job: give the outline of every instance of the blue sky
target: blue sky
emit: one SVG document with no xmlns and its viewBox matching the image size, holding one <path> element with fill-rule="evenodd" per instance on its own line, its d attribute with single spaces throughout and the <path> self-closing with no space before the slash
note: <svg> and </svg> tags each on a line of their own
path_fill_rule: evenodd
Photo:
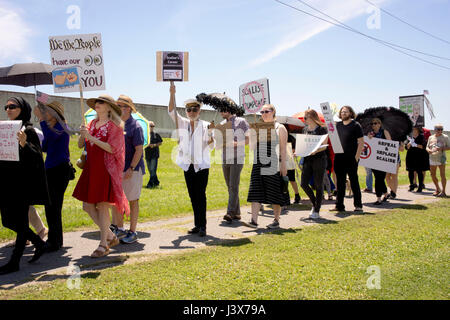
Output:
<svg viewBox="0 0 450 320">
<path fill-rule="evenodd" d="M 271 102 L 277 107 L 278 114 L 291 115 L 310 107 L 318 110 L 321 102 L 335 102 L 338 106 L 351 105 L 359 112 L 368 107 L 387 105 L 398 107 L 398 96 L 420 94 L 427 88 L 437 119 L 431 120 L 426 110 L 426 127 L 430 128 L 439 121 L 450 130 L 450 70 L 426 64 L 394 51 L 373 41 L 298 12 L 271 0 L 239 0 L 105 1 L 101 0 L 39 1 L 32 0 L 14 1 L 0 0 L 0 67 L 20 62 L 51 62 L 47 37 L 67 34 L 102 33 L 107 93 L 116 98 L 123 93 L 132 97 L 135 102 L 167 105 L 169 97 L 168 83 L 155 82 L 155 52 L 173 50 L 190 52 L 190 82 L 177 84 L 177 104 L 202 92 L 225 92 L 238 102 L 238 86 L 246 82 L 267 77 L 270 83 Z M 403 24 L 382 12 L 379 29 L 368 29 L 367 22 L 375 13 L 366 11 L 372 6 L 364 0 L 304 0 L 309 4 L 369 35 L 407 47 L 441 56 L 450 58 L 450 44 L 436 40 Z M 450 0 L 370 0 L 375 4 L 412 24 L 450 42 Z M 68 30 L 66 23 L 70 15 L 65 12 L 70 5 L 77 5 L 81 11 L 81 29 Z M 296 0 L 282 0 L 305 11 L 313 12 Z M 12 87 L 0 85 L 0 89 L 33 92 L 32 88 Z M 425 59 L 450 67 L 450 61 L 421 56 Z M 40 86 L 39 90 L 53 94 L 53 86 Z M 104 92 L 86 92 L 85 97 L 98 96 Z"/>
</svg>

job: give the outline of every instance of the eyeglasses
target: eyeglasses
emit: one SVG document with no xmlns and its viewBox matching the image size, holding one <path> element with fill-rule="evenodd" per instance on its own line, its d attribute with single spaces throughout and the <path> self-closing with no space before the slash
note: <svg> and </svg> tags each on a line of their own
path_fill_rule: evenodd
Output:
<svg viewBox="0 0 450 320">
<path fill-rule="evenodd" d="M 8 109 L 13 110 L 17 108 L 19 108 L 19 106 L 15 105 L 6 105 L 5 107 L 4 105 L 4 110 L 7 111 Z"/>
<path fill-rule="evenodd" d="M 273 110 L 264 110 L 259 113 L 264 114 L 268 113 L 273 112 Z"/>
<path fill-rule="evenodd" d="M 186 110 L 188 112 L 198 112 L 199 108 L 197 107 L 187 107 Z"/>
<path fill-rule="evenodd" d="M 376 122 L 372 122 L 371 124 L 372 126 L 380 124 L 381 123 Z"/>
<path fill-rule="evenodd" d="M 443 131 L 443 128 L 435 128 L 436 131 Z"/>
</svg>

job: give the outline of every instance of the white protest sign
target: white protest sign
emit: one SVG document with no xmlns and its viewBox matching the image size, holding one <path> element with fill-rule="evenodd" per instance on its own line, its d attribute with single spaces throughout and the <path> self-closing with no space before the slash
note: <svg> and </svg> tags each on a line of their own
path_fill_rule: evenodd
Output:
<svg viewBox="0 0 450 320">
<path fill-rule="evenodd" d="M 240 105 L 244 107 L 247 113 L 256 113 L 260 111 L 265 104 L 270 104 L 269 81 L 266 77 L 262 79 L 253 81 L 243 84 L 239 88 L 239 99 Z"/>
<path fill-rule="evenodd" d="M 323 115 L 326 123 L 327 124 L 328 132 L 333 150 L 335 154 L 344 152 L 339 137 L 334 119 L 333 111 L 328 102 L 325 102 L 320 104 L 322 112 Z"/>
<path fill-rule="evenodd" d="M 22 121 L 0 121 L 0 160 L 5 161 L 19 161 L 19 145 L 17 137 L 17 134 L 20 130 L 22 125 Z"/>
<path fill-rule="evenodd" d="M 309 155 L 319 149 L 323 143 L 328 137 L 328 135 L 313 135 L 301 134 L 297 134 L 296 137 L 295 155 L 303 157 L 309 156 Z"/>
<path fill-rule="evenodd" d="M 384 139 L 372 138 L 371 139 L 364 135 L 364 147 L 360 157 L 360 160 L 359 164 L 364 167 L 374 169 L 385 172 L 392 173 L 397 173 L 397 164 L 399 148 L 399 142 Z"/>
<path fill-rule="evenodd" d="M 53 36 L 49 37 L 49 41 L 51 57 L 51 64 L 55 70 L 64 69 L 71 67 L 77 67 L 80 82 L 84 91 L 88 91 L 105 90 L 104 60 L 103 59 L 101 33 L 94 34 L 86 34 L 59 36 Z M 73 85 L 68 87 L 54 88 L 54 93 L 71 92 L 79 92 L 79 85 Z"/>
</svg>

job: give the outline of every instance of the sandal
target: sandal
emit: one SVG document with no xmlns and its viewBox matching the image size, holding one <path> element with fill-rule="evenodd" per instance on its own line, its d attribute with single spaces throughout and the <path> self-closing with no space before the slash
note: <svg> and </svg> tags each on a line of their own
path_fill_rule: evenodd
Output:
<svg viewBox="0 0 450 320">
<path fill-rule="evenodd" d="M 441 192 L 440 191 L 436 191 L 431 195 L 435 196 L 439 196 L 439 195 Z"/>
<path fill-rule="evenodd" d="M 117 236 L 113 236 L 115 237 L 110 240 L 107 240 L 108 244 L 108 247 L 111 248 L 119 244 L 120 242 Z"/>
<path fill-rule="evenodd" d="M 91 258 L 97 258 L 105 256 L 109 254 L 110 253 L 109 248 L 102 245 L 98 245 L 100 246 L 91 254 Z M 100 248 L 100 247 L 104 249 L 104 251 L 98 249 Z"/>
</svg>

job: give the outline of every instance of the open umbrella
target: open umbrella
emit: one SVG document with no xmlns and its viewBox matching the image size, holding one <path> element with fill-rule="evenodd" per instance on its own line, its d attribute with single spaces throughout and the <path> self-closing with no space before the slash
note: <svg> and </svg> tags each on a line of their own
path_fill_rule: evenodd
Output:
<svg viewBox="0 0 450 320">
<path fill-rule="evenodd" d="M 214 109 L 219 112 L 230 112 L 236 114 L 239 118 L 245 114 L 245 109 L 239 106 L 230 98 L 224 94 L 220 93 L 214 93 L 210 94 L 203 93 L 196 95 L 196 100 L 201 103 L 209 105 Z"/>
<path fill-rule="evenodd" d="M 373 118 L 379 118 L 381 121 L 384 129 L 390 133 L 392 140 L 397 141 L 403 141 L 407 139 L 407 135 L 411 133 L 413 125 L 409 116 L 409 115 L 399 109 L 392 107 L 376 107 L 367 109 L 362 113 L 358 114 L 355 120 L 360 123 L 363 129 L 364 134 L 367 135 L 372 129 L 371 124 L 370 124 Z"/>
<path fill-rule="evenodd" d="M 50 65 L 42 63 L 22 63 L 18 64 L 15 64 L 11 66 L 0 68 L 0 84 L 11 85 L 15 85 L 24 87 L 40 85 L 47 84 L 53 84 L 52 75 L 52 71 L 53 67 Z"/>
<path fill-rule="evenodd" d="M 304 122 L 298 118 L 294 117 L 284 116 L 277 116 L 276 119 L 277 122 L 282 124 L 286 126 L 290 134 L 291 133 L 302 133 L 302 131 L 305 126 Z"/>
<path fill-rule="evenodd" d="M 142 128 L 143 130 L 144 140 L 144 144 L 143 146 L 144 148 L 148 146 L 150 142 L 150 127 L 149 122 L 143 115 L 138 112 L 137 112 L 131 114 L 134 119 L 136 119 L 139 124 Z M 85 118 L 87 123 L 88 123 L 96 117 L 96 111 L 92 109 L 89 109 L 84 115 Z"/>
</svg>

